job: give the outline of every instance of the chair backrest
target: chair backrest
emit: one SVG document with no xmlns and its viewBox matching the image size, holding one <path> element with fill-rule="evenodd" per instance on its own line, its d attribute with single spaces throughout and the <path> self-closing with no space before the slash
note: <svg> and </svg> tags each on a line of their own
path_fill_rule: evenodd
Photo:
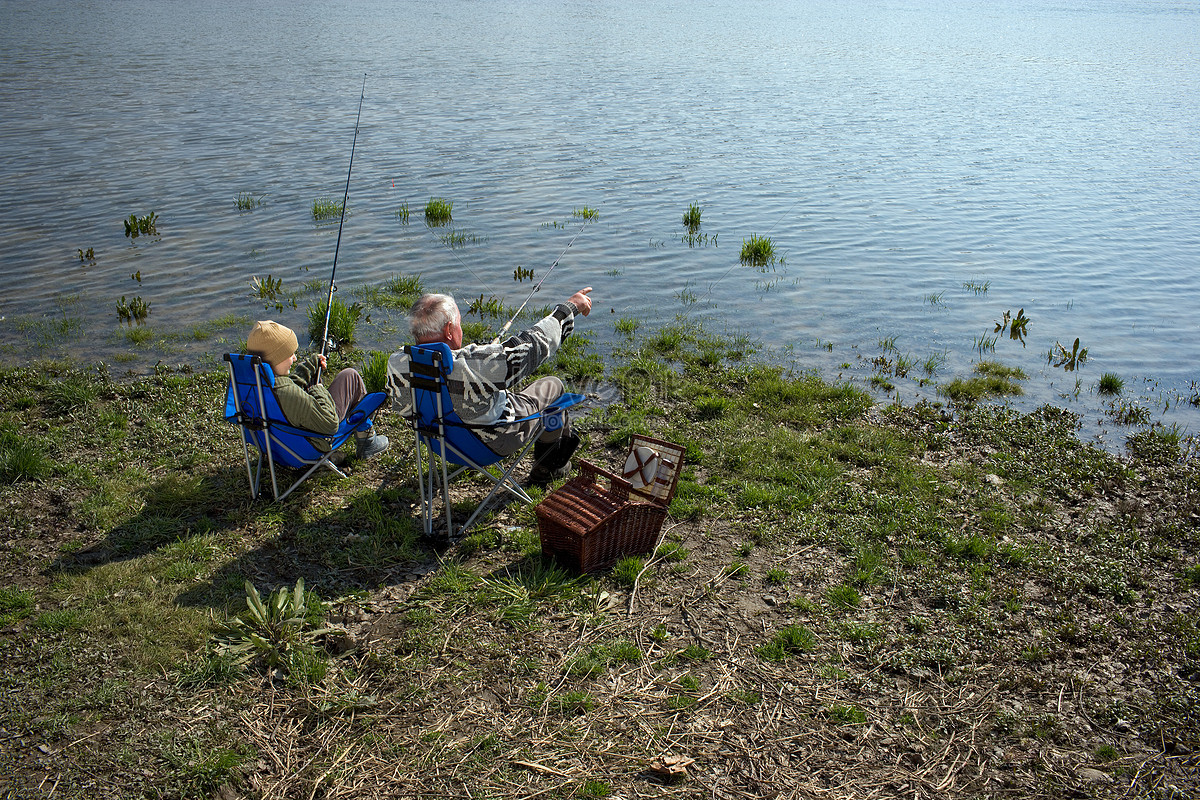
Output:
<svg viewBox="0 0 1200 800">
<path fill-rule="evenodd" d="M 271 437 L 270 451 L 274 462 L 293 467 L 301 467 L 322 456 L 322 452 L 308 439 L 291 426 L 283 412 L 274 393 L 275 377 L 273 370 L 257 356 L 244 354 L 227 354 L 223 357 L 229 363 L 231 380 L 227 392 L 225 408 L 226 421 L 240 425 L 246 438 L 261 451 L 267 452 L 267 435 Z"/>
<path fill-rule="evenodd" d="M 445 342 L 405 346 L 404 351 L 409 357 L 409 373 L 407 377 L 411 391 L 417 431 L 446 459 L 457 464 L 466 463 L 455 451 L 463 454 L 478 466 L 487 466 L 500 460 L 458 416 L 449 391 L 448 380 L 454 369 L 454 355 Z M 441 443 L 443 438 L 453 447 L 443 450 Z"/>
</svg>

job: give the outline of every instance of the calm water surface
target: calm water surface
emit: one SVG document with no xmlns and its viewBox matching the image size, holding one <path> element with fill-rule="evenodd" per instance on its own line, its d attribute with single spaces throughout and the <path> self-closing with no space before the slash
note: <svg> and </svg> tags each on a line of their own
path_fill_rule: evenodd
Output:
<svg viewBox="0 0 1200 800">
<path fill-rule="evenodd" d="M 306 329 L 306 304 L 269 311 L 251 292 L 251 278 L 272 275 L 291 291 L 329 278 L 338 226 L 313 224 L 311 202 L 343 193 L 362 79 L 367 85 L 337 270 L 343 298 L 397 274 L 421 274 L 428 287 L 518 304 L 530 286 L 512 281 L 516 266 L 545 271 L 576 231 L 571 211 L 587 205 L 600 211 L 547 282 L 539 301 L 551 302 L 588 283 L 596 287 L 597 311 L 585 324 L 604 353 L 620 338 L 612 324 L 621 317 L 641 319 L 644 330 L 681 314 L 760 339 L 793 364 L 868 384 L 877 356 L 915 362 L 906 378 L 888 377 L 905 403 L 935 393 L 920 364 L 939 363 L 935 383 L 968 374 L 1005 310 L 1030 318 L 1025 344 L 1002 336 L 986 355 L 1029 373 L 1022 408 L 1052 402 L 1084 413 L 1089 436 L 1121 437 L 1094 386 L 1105 371 L 1125 378 L 1126 400 L 1149 408 L 1153 419 L 1200 431 L 1200 411 L 1187 401 L 1200 389 L 1200 2 L 780 2 L 597 3 L 501 2 L 32 2 L 0 0 L 0 272 L 6 289 L 0 309 L 0 361 L 66 353 L 136 371 L 236 345 L 250 319 L 270 316 Z M 454 200 L 454 228 L 475 242 L 450 251 L 420 220 L 432 196 Z M 770 236 L 784 262 L 765 274 L 737 263 L 742 240 L 753 234 Z M 133 342 L 114 311 L 122 296 L 150 301 L 150 342 Z M 401 342 L 404 319 L 375 312 L 360 332 L 363 346 L 389 350 Z M 1047 352 L 1078 337 L 1090 356 L 1080 372 L 1049 366 Z M 701 205 L 707 244 L 688 246 L 680 218 L 691 202 Z M 161 236 L 127 240 L 121 220 L 155 211 Z M 263 206 L 239 214 L 234 199 L 243 192 L 264 198 Z M 406 226 L 395 215 L 405 202 L 414 213 Z M 77 251 L 90 248 L 96 263 L 81 264 Z"/>
</svg>

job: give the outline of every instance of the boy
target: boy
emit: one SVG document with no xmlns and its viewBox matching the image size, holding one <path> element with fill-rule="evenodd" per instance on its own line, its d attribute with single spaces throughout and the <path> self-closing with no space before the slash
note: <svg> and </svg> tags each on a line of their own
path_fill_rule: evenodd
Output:
<svg viewBox="0 0 1200 800">
<path fill-rule="evenodd" d="M 335 433 L 348 412 L 367 395 L 365 384 L 359 372 L 352 368 L 344 369 L 336 376 L 328 390 L 317 381 L 318 368 L 323 369 L 327 366 L 325 355 L 314 354 L 297 363 L 298 339 L 291 329 L 274 321 L 256 321 L 247 338 L 247 352 L 260 357 L 270 365 L 276 377 L 275 394 L 289 423 L 297 427 L 323 434 Z M 388 437 L 376 433 L 373 428 L 356 433 L 356 453 L 359 458 L 374 456 L 386 450 L 389 445 Z M 319 449 L 328 449 L 328 443 L 317 438 L 314 442 Z"/>
</svg>

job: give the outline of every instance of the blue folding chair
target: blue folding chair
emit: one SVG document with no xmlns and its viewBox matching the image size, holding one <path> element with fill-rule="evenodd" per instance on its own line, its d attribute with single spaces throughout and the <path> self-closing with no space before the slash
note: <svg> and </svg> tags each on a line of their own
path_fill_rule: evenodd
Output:
<svg viewBox="0 0 1200 800">
<path fill-rule="evenodd" d="M 460 537 L 503 491 L 526 503 L 533 503 L 532 498 L 512 478 L 516 466 L 544 430 L 563 426 L 565 410 L 585 400 L 583 395 L 566 393 L 540 413 L 509 422 L 504 425 L 538 420 L 537 429 L 520 450 L 510 456 L 498 456 L 474 432 L 496 426 L 463 423 L 454 409 L 447 382 L 454 369 L 454 356 L 449 346 L 443 343 L 404 346 L 404 351 L 409 357 L 408 380 L 413 410 L 409 420 L 417 439 L 417 463 L 425 534 L 432 537 L 434 516 L 433 501 L 440 482 L 448 538 L 454 537 L 448 482 L 468 470 L 489 478 L 492 489 L 457 532 Z M 428 448 L 428 462 L 422 462 L 422 445 Z M 488 467 L 496 466 L 502 473 L 498 478 Z M 448 463 L 459 465 L 451 473 Z M 504 468 L 502 461 L 511 458 L 508 466 Z"/>
<path fill-rule="evenodd" d="M 334 434 L 323 434 L 295 427 L 288 422 L 274 393 L 275 377 L 273 370 L 256 355 L 226 354 L 223 359 L 228 363 L 230 380 L 225 402 L 225 420 L 240 427 L 251 498 L 258 498 L 264 459 L 268 466 L 275 500 L 282 500 L 320 468 L 325 466 L 345 478 L 344 473 L 331 461 L 332 455 L 357 432 L 371 429 L 372 417 L 388 398 L 385 392 L 370 393 L 348 413 Z M 302 475 L 281 494 L 277 477 L 276 464 L 304 471 Z M 258 450 L 257 466 L 251 469 L 250 445 Z M 329 451 L 323 451 L 313 443 L 319 439 L 329 443 Z"/>
</svg>

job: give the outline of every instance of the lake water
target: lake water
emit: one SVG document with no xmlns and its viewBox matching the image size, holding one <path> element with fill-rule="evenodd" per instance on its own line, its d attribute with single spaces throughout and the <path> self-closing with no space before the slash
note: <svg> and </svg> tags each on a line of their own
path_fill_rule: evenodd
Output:
<svg viewBox="0 0 1200 800">
<path fill-rule="evenodd" d="M 576 233 L 575 208 L 599 210 L 547 281 L 537 303 L 553 302 L 585 284 L 595 286 L 596 311 L 582 327 L 609 353 L 619 318 L 642 319 L 642 331 L 682 314 L 761 339 L 794 365 L 870 385 L 877 357 L 914 364 L 905 377 L 885 375 L 903 402 L 934 396 L 934 384 L 967 375 L 982 356 L 1027 372 L 1024 408 L 1052 402 L 1085 414 L 1085 434 L 1115 440 L 1128 431 L 1108 416 L 1095 384 L 1108 371 L 1125 379 L 1124 403 L 1148 409 L 1151 419 L 1200 430 L 1200 276 L 1200 2 L 1176 2 L 714 1 L 670 2 L 244 2 L 0 0 L 0 278 L 0 359 L 8 363 L 65 353 L 135 371 L 192 360 L 244 336 L 244 323 L 189 333 L 213 319 L 275 317 L 303 331 L 308 300 L 279 312 L 252 295 L 251 278 L 273 276 L 289 291 L 329 279 L 338 224 L 313 224 L 314 198 L 342 198 L 364 76 L 366 84 L 338 265 L 340 297 L 398 274 L 421 274 L 428 287 L 519 304 L 531 285 L 512 281 L 518 265 L 542 275 Z M 454 201 L 454 227 L 469 243 L 451 250 L 423 225 L 423 207 L 434 195 Z M 752 235 L 769 236 L 784 261 L 765 273 L 738 263 L 742 240 Z M 136 295 L 151 303 L 149 342 L 132 342 L 115 304 Z M 359 344 L 391 350 L 402 342 L 403 319 L 374 312 Z M 1090 356 L 1079 372 L 1048 364 L 1048 353 L 1078 338 Z M 125 238 L 122 219 L 156 212 L 158 237 Z M 1021 308 L 1029 319 L 1024 344 L 992 329 Z M 687 243 L 681 217 L 692 202 L 702 207 L 702 241 Z M 240 192 L 263 199 L 251 212 L 235 208 Z M 936 368 L 935 381 L 921 386 L 926 361 Z M 407 226 L 396 215 L 406 202 L 412 215 Z"/>
</svg>

